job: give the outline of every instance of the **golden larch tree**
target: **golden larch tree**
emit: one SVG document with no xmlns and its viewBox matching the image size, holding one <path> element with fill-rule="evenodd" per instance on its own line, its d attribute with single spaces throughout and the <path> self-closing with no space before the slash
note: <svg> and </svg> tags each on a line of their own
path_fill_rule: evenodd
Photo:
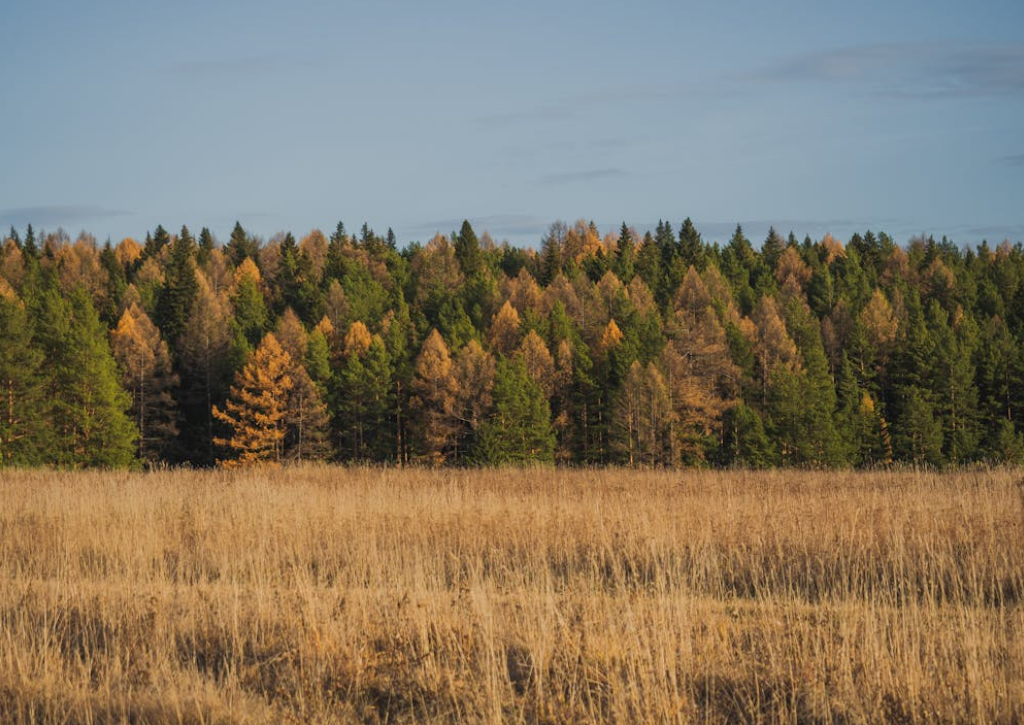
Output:
<svg viewBox="0 0 1024 725">
<path fill-rule="evenodd" d="M 896 338 L 899 324 L 891 305 L 883 292 L 876 288 L 873 292 L 872 296 L 859 315 L 859 321 L 864 330 L 866 340 L 875 356 L 879 359 L 885 361 Z"/>
<path fill-rule="evenodd" d="M 757 373 L 762 390 L 762 404 L 766 403 L 773 372 L 778 365 L 791 372 L 797 372 L 801 367 L 800 353 L 788 331 L 774 298 L 765 296 L 761 298 L 753 313 L 752 320 L 754 324 L 754 351 L 758 367 Z"/>
<path fill-rule="evenodd" d="M 291 356 L 293 362 L 300 362 L 305 359 L 308 336 L 302 322 L 292 308 L 288 307 L 283 314 L 274 331 L 280 345 Z"/>
<path fill-rule="evenodd" d="M 447 346 L 435 327 L 427 337 L 415 362 L 411 405 L 420 418 L 421 450 L 423 458 L 437 465 L 442 464 L 450 453 L 458 431 L 454 415 L 459 385 L 454 374 L 454 367 Z"/>
<path fill-rule="evenodd" d="M 536 331 L 530 330 L 516 351 L 515 357 L 524 359 L 527 371 L 533 380 L 539 384 L 546 398 L 550 399 L 554 395 L 556 373 L 554 360 L 546 344 Z"/>
<path fill-rule="evenodd" d="M 677 453 L 689 463 L 703 463 L 706 451 L 720 431 L 724 412 L 736 402 L 740 372 L 732 360 L 725 330 L 714 309 L 712 294 L 701 277 L 691 265 L 675 298 L 675 311 L 665 327 L 668 343 L 662 353 L 660 363 L 675 419 Z M 652 379 L 649 372 L 644 380 Z"/>
<path fill-rule="evenodd" d="M 494 357 L 475 340 L 471 340 L 456 355 L 453 366 L 453 372 L 457 382 L 454 407 L 455 423 L 459 428 L 457 453 L 466 453 L 475 444 L 479 428 L 489 415 L 493 406 L 493 398 L 492 394 L 495 380 L 496 364 Z"/>
<path fill-rule="evenodd" d="M 612 423 L 612 448 L 621 455 L 630 466 L 666 466 L 675 463 L 676 442 L 673 436 L 673 423 L 675 419 L 671 398 L 663 376 L 654 364 L 650 363 L 645 367 L 638 361 L 634 361 L 615 400 Z"/>
<path fill-rule="evenodd" d="M 350 325 L 349 329 L 344 338 L 344 353 L 346 356 L 355 355 L 361 356 L 368 351 L 372 343 L 372 337 L 366 325 L 361 321 L 357 320 Z"/>
<path fill-rule="evenodd" d="M 221 462 L 225 466 L 263 463 L 276 464 L 283 459 L 289 396 L 294 384 L 289 372 L 292 364 L 291 357 L 283 349 L 273 333 L 267 333 L 241 370 L 237 374 L 224 410 L 213 406 L 213 416 L 231 429 L 231 437 L 214 439 L 217 445 L 227 448 L 235 457 Z"/>
<path fill-rule="evenodd" d="M 290 362 L 287 372 L 293 383 L 287 397 L 283 458 L 298 462 L 314 458 L 326 458 L 330 455 L 329 430 L 330 419 L 323 392 L 310 376 L 305 363 L 309 342 L 309 336 L 297 314 L 289 306 L 278 323 L 275 333 L 282 350 L 288 354 Z"/>
<path fill-rule="evenodd" d="M 139 429 L 138 447 L 139 457 L 153 463 L 161 458 L 161 441 L 171 441 L 177 434 L 176 415 L 178 411 L 170 390 L 178 385 L 178 376 L 173 373 L 169 350 L 158 329 L 145 312 L 136 304 L 132 304 L 122 315 L 115 330 L 111 331 L 111 349 L 122 371 L 122 382 L 132 397 L 132 415 Z"/>
<path fill-rule="evenodd" d="M 497 354 L 510 356 L 519 343 L 520 337 L 519 329 L 520 325 L 520 318 L 518 313 L 511 303 L 506 301 L 492 320 L 491 325 L 489 339 L 492 350 Z"/>
</svg>

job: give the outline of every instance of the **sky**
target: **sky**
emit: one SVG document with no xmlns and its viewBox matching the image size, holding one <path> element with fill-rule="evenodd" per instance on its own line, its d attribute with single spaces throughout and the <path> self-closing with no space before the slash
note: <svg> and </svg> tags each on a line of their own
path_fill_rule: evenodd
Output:
<svg viewBox="0 0 1024 725">
<path fill-rule="evenodd" d="M 0 62 L 0 227 L 85 230 L 99 239 L 141 238 L 155 226 L 209 228 L 225 242 L 235 221 L 265 239 L 280 231 L 332 230 L 340 219 L 353 231 L 366 222 L 381 234 L 391 226 L 402 245 L 456 230 L 464 217 L 496 239 L 535 247 L 553 221 L 595 220 L 602 232 L 617 230 L 623 221 L 640 230 L 690 217 L 707 241 L 726 241 L 739 222 L 756 245 L 771 224 L 784 234 L 848 237 L 855 231 L 886 231 L 902 244 L 915 234 L 945 235 L 958 244 L 1024 240 L 1024 4 L 1019 0 L 968 2 L 937 0 L 759 0 L 594 2 L 590 1 L 354 0 L 337 2 L 37 0 L 0 5 L 5 57 Z"/>
</svg>

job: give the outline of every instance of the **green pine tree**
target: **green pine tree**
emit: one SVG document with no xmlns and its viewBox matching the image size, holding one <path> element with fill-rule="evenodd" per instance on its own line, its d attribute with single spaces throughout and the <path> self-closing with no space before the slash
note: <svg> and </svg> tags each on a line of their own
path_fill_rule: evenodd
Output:
<svg viewBox="0 0 1024 725">
<path fill-rule="evenodd" d="M 172 344 L 176 343 L 184 329 L 198 289 L 195 267 L 196 244 L 187 227 L 183 226 L 180 234 L 171 244 L 164 284 L 159 294 L 155 320 L 165 340 Z"/>
<path fill-rule="evenodd" d="M 30 306 L 35 324 L 35 338 L 47 361 L 44 382 L 46 406 L 43 417 L 53 438 L 46 462 L 63 467 L 123 467 L 135 464 L 137 431 L 129 416 L 131 399 L 120 383 L 120 375 L 107 338 L 107 331 L 101 322 L 88 294 L 80 288 L 75 288 L 66 299 L 54 281 L 37 290 Z"/>
<path fill-rule="evenodd" d="M 44 354 L 33 344 L 30 322 L 23 303 L 14 297 L 8 297 L 0 293 L 0 467 L 33 465 L 45 462 L 48 429 L 45 423 L 45 403 L 42 392 Z"/>
<path fill-rule="evenodd" d="M 511 360 L 503 359 L 497 364 L 493 392 L 494 412 L 480 427 L 476 458 L 479 462 L 494 465 L 525 465 L 537 463 L 554 463 L 555 436 L 551 426 L 550 408 L 541 388 L 531 377 L 521 359 Z"/>
</svg>

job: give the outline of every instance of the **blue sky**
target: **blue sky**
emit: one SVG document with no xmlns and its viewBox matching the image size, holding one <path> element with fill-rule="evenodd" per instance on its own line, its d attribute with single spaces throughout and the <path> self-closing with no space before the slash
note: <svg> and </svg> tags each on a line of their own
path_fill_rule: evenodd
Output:
<svg viewBox="0 0 1024 725">
<path fill-rule="evenodd" d="M 535 245 L 553 220 L 593 219 L 605 232 L 625 221 L 638 228 L 690 216 L 707 239 L 726 239 L 738 221 L 758 243 L 768 225 L 817 238 L 827 231 L 846 239 L 853 230 L 886 230 L 903 243 L 914 233 L 946 234 L 959 243 L 1024 239 L 1024 4 L 1017 0 L 974 3 L 931 0 L 662 2 L 639 0 L 631 3 L 356 0 L 349 2 L 55 2 L 36 0 L 0 7 L 5 59 L 0 64 L 0 224 L 90 231 L 100 239 L 144 236 L 146 229 L 208 226 L 224 241 L 236 219 L 265 238 L 281 230 L 332 229 L 340 218 L 350 227 L 394 228 L 401 244 L 455 229 L 465 216 L 498 239 Z"/>
</svg>

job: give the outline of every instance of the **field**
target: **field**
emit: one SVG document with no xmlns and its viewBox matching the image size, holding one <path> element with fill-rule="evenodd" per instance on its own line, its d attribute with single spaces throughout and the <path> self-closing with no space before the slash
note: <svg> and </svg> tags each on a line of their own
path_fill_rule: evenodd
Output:
<svg viewBox="0 0 1024 725">
<path fill-rule="evenodd" d="M 320 723 L 349 722 L 1010 723 L 1024 721 L 1024 492 L 1021 470 L 926 473 L 527 471 L 415 471 L 312 467 L 277 471 L 120 473 L 0 472 L 0 720 L 4 723 Z"/>
</svg>

